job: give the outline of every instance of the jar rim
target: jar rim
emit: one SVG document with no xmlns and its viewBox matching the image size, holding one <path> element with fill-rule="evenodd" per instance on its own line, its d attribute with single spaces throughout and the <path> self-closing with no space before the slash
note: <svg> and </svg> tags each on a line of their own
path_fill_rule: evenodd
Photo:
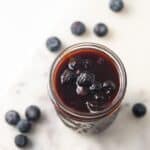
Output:
<svg viewBox="0 0 150 150">
<path fill-rule="evenodd" d="M 87 118 L 87 119 L 100 117 L 104 116 L 109 113 L 117 109 L 116 108 L 117 106 L 118 108 L 124 96 L 126 89 L 127 84 L 127 80 L 125 68 L 122 62 L 118 56 L 111 50 L 103 45 L 95 43 L 85 42 L 83 43 L 78 43 L 70 46 L 64 49 L 55 59 L 51 67 L 49 76 L 48 91 L 50 98 L 54 104 L 55 105 L 62 109 L 66 113 L 76 117 L 83 118 Z M 116 68 L 118 72 L 119 79 L 119 83 L 120 83 L 118 91 L 116 95 L 112 101 L 111 105 L 103 110 L 103 109 L 94 113 L 84 112 L 80 112 L 73 109 L 67 106 L 61 101 L 60 97 L 56 96 L 56 93 L 54 89 L 53 74 L 57 65 L 62 58 L 69 53 L 76 51 L 83 48 L 89 48 L 100 51 L 104 53 L 111 58 L 114 62 Z"/>
</svg>

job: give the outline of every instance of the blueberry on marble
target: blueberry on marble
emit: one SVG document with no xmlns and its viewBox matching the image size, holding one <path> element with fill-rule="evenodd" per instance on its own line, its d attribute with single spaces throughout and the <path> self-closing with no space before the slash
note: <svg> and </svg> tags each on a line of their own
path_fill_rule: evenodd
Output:
<svg viewBox="0 0 150 150">
<path fill-rule="evenodd" d="M 5 114 L 5 119 L 7 123 L 11 125 L 15 125 L 19 122 L 20 118 L 20 117 L 19 113 L 13 110 L 9 111 Z"/>
<path fill-rule="evenodd" d="M 85 25 L 81 22 L 79 21 L 77 21 L 73 23 L 72 22 L 71 29 L 72 34 L 79 36 L 85 33 L 86 29 Z"/>
<path fill-rule="evenodd" d="M 41 112 L 39 107 L 34 105 L 32 105 L 28 107 L 25 112 L 26 118 L 30 121 L 35 121 L 39 120 L 40 116 L 41 116 Z"/>
<path fill-rule="evenodd" d="M 139 118 L 144 116 L 146 113 L 146 106 L 144 104 L 140 103 L 137 103 L 133 105 L 132 111 L 135 117 Z"/>
<path fill-rule="evenodd" d="M 23 133 L 26 133 L 30 131 L 32 125 L 30 121 L 26 120 L 20 120 L 17 125 L 18 130 Z"/>
<path fill-rule="evenodd" d="M 110 0 L 110 2 L 109 6 L 112 11 L 117 12 L 121 11 L 124 7 L 124 2 L 121 0 Z"/>
<path fill-rule="evenodd" d="M 51 51 L 55 51 L 59 50 L 61 46 L 61 42 L 59 38 L 57 37 L 51 37 L 47 39 L 46 44 L 47 48 Z"/>
<path fill-rule="evenodd" d="M 29 141 L 27 136 L 20 134 L 21 135 L 17 135 L 15 138 L 15 142 L 16 146 L 21 148 L 25 147 L 28 143 L 28 141 Z"/>
<path fill-rule="evenodd" d="M 97 36 L 101 37 L 105 36 L 108 32 L 108 26 L 107 28 L 106 24 L 102 23 L 97 23 L 99 24 L 96 24 L 94 28 L 94 32 Z"/>
</svg>

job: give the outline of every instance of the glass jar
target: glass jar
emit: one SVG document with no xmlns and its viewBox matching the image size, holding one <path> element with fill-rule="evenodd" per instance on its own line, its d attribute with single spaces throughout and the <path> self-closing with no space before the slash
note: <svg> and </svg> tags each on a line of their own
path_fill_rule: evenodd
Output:
<svg viewBox="0 0 150 150">
<path fill-rule="evenodd" d="M 117 115 L 119 111 L 120 106 L 126 90 L 127 81 L 125 68 L 120 59 L 113 51 L 102 45 L 93 43 L 78 43 L 67 48 L 59 54 L 52 65 L 50 72 L 49 79 L 49 87 L 48 85 L 49 95 L 51 100 L 59 117 L 65 125 L 69 127 L 77 132 L 82 133 L 97 133 L 105 129 L 106 128 L 113 122 Z M 62 58 L 63 58 L 67 55 L 72 52 L 77 51 L 83 48 L 83 49 L 87 48 L 91 48 L 99 51 L 104 53 L 113 61 L 119 76 L 119 82 L 120 84 L 118 92 L 110 105 L 104 109 L 93 114 L 91 113 L 84 113 L 73 110 L 67 106 L 62 102 L 58 98 L 56 95 L 56 91 L 54 88 L 54 75 L 55 69 L 58 64 Z"/>
</svg>

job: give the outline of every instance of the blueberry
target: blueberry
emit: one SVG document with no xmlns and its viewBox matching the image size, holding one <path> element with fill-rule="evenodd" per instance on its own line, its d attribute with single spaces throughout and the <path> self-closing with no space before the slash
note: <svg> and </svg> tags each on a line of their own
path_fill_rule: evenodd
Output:
<svg viewBox="0 0 150 150">
<path fill-rule="evenodd" d="M 89 92 L 88 88 L 80 86 L 77 86 L 76 91 L 77 94 L 81 96 L 85 96 L 88 95 Z"/>
<path fill-rule="evenodd" d="M 47 39 L 46 45 L 48 49 L 52 51 L 56 51 L 60 49 L 61 45 L 61 40 L 60 42 L 59 38 L 55 37 L 51 37 Z"/>
<path fill-rule="evenodd" d="M 73 83 L 76 79 L 76 74 L 74 72 L 67 69 L 65 70 L 64 71 L 61 75 L 60 80 L 61 80 L 61 84 L 69 83 Z"/>
<path fill-rule="evenodd" d="M 112 11 L 117 12 L 121 11 L 123 9 L 124 5 L 123 1 L 121 0 L 110 0 L 110 2 L 109 6 Z"/>
<path fill-rule="evenodd" d="M 101 90 L 102 88 L 102 84 L 99 82 L 94 82 L 89 88 L 92 93 L 95 93 Z"/>
<path fill-rule="evenodd" d="M 95 75 L 92 73 L 86 72 L 84 72 L 80 74 L 77 78 L 77 85 L 82 86 L 88 87 L 91 86 L 95 79 Z"/>
<path fill-rule="evenodd" d="M 105 94 L 110 95 L 112 95 L 116 88 L 116 86 L 114 82 L 109 80 L 108 80 L 104 82 L 103 81 L 102 89 L 104 90 Z"/>
<path fill-rule="evenodd" d="M 107 95 L 104 94 L 106 93 L 100 92 L 99 92 L 94 95 L 94 99 L 99 101 L 100 103 L 101 101 L 101 104 L 106 102 L 108 99 Z"/>
<path fill-rule="evenodd" d="M 89 111 L 89 112 L 93 113 L 91 112 L 96 112 L 101 110 L 101 102 L 97 100 L 93 100 L 91 101 L 87 101 L 86 104 L 87 108 Z"/>
<path fill-rule="evenodd" d="M 141 103 L 137 103 L 133 105 L 132 111 L 135 116 L 139 118 L 144 116 L 146 113 L 146 106 L 143 104 Z"/>
<path fill-rule="evenodd" d="M 20 120 L 17 125 L 17 129 L 18 128 L 20 132 L 25 133 L 29 132 L 31 128 L 31 123 L 27 120 Z"/>
<path fill-rule="evenodd" d="M 19 121 L 20 120 L 20 116 L 19 113 L 13 110 L 9 111 L 8 111 L 5 116 L 5 120 L 6 120 L 8 124 L 12 125 L 16 125 Z"/>
<path fill-rule="evenodd" d="M 16 146 L 21 148 L 26 146 L 28 144 L 28 140 L 27 136 L 23 135 L 19 134 L 21 135 L 17 135 L 15 138 L 15 142 Z"/>
<path fill-rule="evenodd" d="M 77 21 L 73 23 L 72 22 L 71 29 L 72 34 L 79 36 L 83 34 L 84 32 L 85 34 L 86 29 L 85 25 L 81 22 L 79 21 Z"/>
<path fill-rule="evenodd" d="M 74 58 L 73 58 L 69 61 L 68 66 L 68 67 L 70 70 L 74 70 L 79 69 L 82 64 L 82 59 L 80 57 L 76 57 Z"/>
<path fill-rule="evenodd" d="M 101 37 L 104 36 L 108 33 L 108 29 L 106 25 L 103 23 L 99 23 L 97 24 L 96 24 L 94 28 L 94 32 L 97 36 Z"/>
<path fill-rule="evenodd" d="M 35 106 L 36 105 L 33 105 L 29 106 L 26 110 L 25 114 L 28 120 L 32 121 L 36 121 L 40 118 L 41 114 L 39 107 Z"/>
<path fill-rule="evenodd" d="M 82 65 L 83 69 L 87 70 L 87 69 L 91 68 L 92 64 L 91 60 L 87 59 L 83 59 L 82 61 Z"/>
<path fill-rule="evenodd" d="M 105 60 L 103 58 L 99 57 L 97 61 L 97 64 L 101 65 L 104 64 Z"/>
</svg>

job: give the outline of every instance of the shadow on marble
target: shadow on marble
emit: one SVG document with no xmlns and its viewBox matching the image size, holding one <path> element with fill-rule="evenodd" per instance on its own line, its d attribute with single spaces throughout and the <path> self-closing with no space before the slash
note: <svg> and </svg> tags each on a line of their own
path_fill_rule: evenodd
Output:
<svg viewBox="0 0 150 150">
<path fill-rule="evenodd" d="M 98 142 L 101 141 L 101 144 L 106 146 L 107 148 L 107 144 L 113 143 L 115 145 L 123 143 L 130 143 L 136 141 L 143 140 L 145 134 L 149 131 L 150 121 L 150 114 L 146 113 L 148 114 L 144 117 L 142 118 L 135 118 L 132 113 L 131 109 L 131 105 L 127 104 L 125 104 L 121 109 L 119 114 L 118 115 L 118 116 L 114 122 L 109 128 L 105 130 L 101 133 L 97 135 L 92 135 L 92 138 L 96 141 Z"/>
</svg>

